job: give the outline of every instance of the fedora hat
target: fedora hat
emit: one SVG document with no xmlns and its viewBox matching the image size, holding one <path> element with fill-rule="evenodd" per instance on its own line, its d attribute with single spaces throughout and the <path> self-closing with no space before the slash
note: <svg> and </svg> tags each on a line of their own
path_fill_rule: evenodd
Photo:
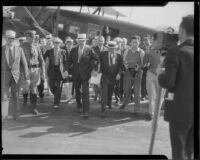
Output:
<svg viewBox="0 0 200 160">
<path fill-rule="evenodd" d="M 27 30 L 25 33 L 26 37 L 30 37 L 34 38 L 36 34 L 36 31 L 34 30 Z"/>
<path fill-rule="evenodd" d="M 73 42 L 73 39 L 71 37 L 67 37 L 65 41 L 68 42 Z"/>
<path fill-rule="evenodd" d="M 114 41 L 109 41 L 107 45 L 105 46 L 108 48 L 118 48 L 118 46 L 116 42 Z"/>
<path fill-rule="evenodd" d="M 16 32 L 12 30 L 8 30 L 5 32 L 5 36 L 9 38 L 15 38 L 16 36 Z"/>
<path fill-rule="evenodd" d="M 86 35 L 87 34 L 78 34 L 77 40 L 87 40 Z"/>
<path fill-rule="evenodd" d="M 60 38 L 56 37 L 53 39 L 54 44 L 55 43 L 62 43 L 62 40 Z"/>
<path fill-rule="evenodd" d="M 21 41 L 21 40 L 24 41 L 26 40 L 26 37 L 19 37 L 18 40 Z"/>
</svg>

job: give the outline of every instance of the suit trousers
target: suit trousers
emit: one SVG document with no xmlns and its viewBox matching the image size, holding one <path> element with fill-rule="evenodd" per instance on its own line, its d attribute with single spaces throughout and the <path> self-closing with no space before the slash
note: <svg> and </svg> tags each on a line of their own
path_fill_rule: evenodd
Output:
<svg viewBox="0 0 200 160">
<path fill-rule="evenodd" d="M 128 72 L 130 71 L 126 71 L 124 75 L 124 81 L 123 85 L 124 89 L 124 103 L 125 105 L 129 104 L 131 98 L 132 92 L 131 90 L 133 85 L 134 89 L 134 98 L 135 104 L 134 111 L 139 112 L 140 108 L 140 100 L 141 86 L 142 72 L 140 72 L 137 76 L 133 78 L 131 74 Z"/>
<path fill-rule="evenodd" d="M 19 98 L 19 83 L 16 83 L 13 77 L 13 76 L 10 77 L 10 81 L 8 78 L 7 81 L 5 84 L 5 86 L 1 86 L 1 96 L 2 112 L 2 118 L 4 118 L 9 114 L 14 115 L 12 116 L 18 115 L 20 111 Z M 11 96 L 12 96 L 10 99 L 9 91 L 11 88 Z M 10 110 L 10 114 L 9 112 Z"/>
<path fill-rule="evenodd" d="M 72 83 L 74 83 L 75 93 L 77 105 L 77 108 L 81 108 L 83 109 L 83 113 L 89 113 L 89 82 L 86 80 L 82 80 L 80 74 L 80 72 L 78 76 L 75 80 L 74 78 L 74 82 Z M 82 99 L 82 103 L 81 101 Z"/>
<path fill-rule="evenodd" d="M 49 77 L 49 85 L 50 89 L 54 96 L 54 105 L 58 105 L 60 104 L 62 89 L 62 77 L 59 66 L 54 66 L 54 73 L 55 73 L 53 77 Z"/>
<path fill-rule="evenodd" d="M 193 138 L 195 137 L 191 136 L 190 139 L 188 139 L 186 138 L 189 131 L 192 125 L 192 123 L 188 123 L 184 122 L 183 123 L 179 122 L 169 122 L 170 137 L 172 150 L 172 159 L 186 159 L 191 158 L 191 154 L 189 155 L 186 153 L 192 153 L 192 151 L 188 151 L 191 149 L 192 150 L 194 145 L 193 143 L 194 139 Z M 187 143 L 187 145 L 191 145 L 190 146 L 186 146 L 186 141 Z"/>
<path fill-rule="evenodd" d="M 141 94 L 142 98 L 145 98 L 147 94 L 146 81 L 147 73 L 147 69 L 145 69 L 147 68 L 143 69 L 142 79 L 141 88 Z"/>
<path fill-rule="evenodd" d="M 102 112 L 106 112 L 105 111 L 106 104 L 108 106 L 111 106 L 112 101 L 112 97 L 114 89 L 114 84 L 110 84 L 105 78 L 102 78 L 101 81 L 101 106 Z"/>
<path fill-rule="evenodd" d="M 44 80 L 42 79 L 40 79 L 40 83 L 37 87 L 39 93 L 39 97 L 42 98 L 44 97 Z"/>
</svg>

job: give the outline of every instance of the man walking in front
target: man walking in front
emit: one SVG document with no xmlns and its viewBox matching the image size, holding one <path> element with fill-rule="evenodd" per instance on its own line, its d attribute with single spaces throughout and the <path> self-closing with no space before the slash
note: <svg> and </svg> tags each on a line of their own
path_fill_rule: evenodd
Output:
<svg viewBox="0 0 200 160">
<path fill-rule="evenodd" d="M 2 51 L 1 72 L 1 94 L 2 114 L 2 119 L 6 118 L 8 114 L 9 102 L 9 90 L 11 87 L 11 91 L 12 99 L 11 97 L 12 103 L 12 111 L 13 119 L 16 120 L 19 118 L 20 111 L 19 100 L 19 86 L 20 72 L 20 68 L 22 65 L 27 84 L 29 85 L 30 84 L 30 80 L 27 63 L 24 53 L 22 48 L 14 45 L 14 43 L 16 32 L 15 32 L 11 30 L 7 30 L 5 34 L 6 41 L 6 45 L 2 46 Z"/>
<path fill-rule="evenodd" d="M 70 71 L 69 70 L 69 67 L 72 66 L 72 75 L 73 81 L 75 88 L 75 92 L 78 111 L 83 113 L 80 115 L 84 117 L 84 118 L 88 118 L 89 116 L 89 82 L 88 82 L 91 76 L 91 71 L 93 70 L 94 66 L 94 61 L 99 61 L 99 60 L 98 56 L 94 53 L 90 47 L 86 45 L 86 34 L 79 34 L 77 40 L 79 45 L 71 50 L 71 54 L 69 54 L 69 57 L 67 61 L 67 66 L 66 70 Z M 81 101 L 82 98 L 82 103 Z"/>
</svg>

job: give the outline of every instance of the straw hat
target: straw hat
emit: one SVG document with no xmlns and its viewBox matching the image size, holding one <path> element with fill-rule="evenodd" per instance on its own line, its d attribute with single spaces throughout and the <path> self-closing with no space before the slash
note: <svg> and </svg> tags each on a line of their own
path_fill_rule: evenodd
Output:
<svg viewBox="0 0 200 160">
<path fill-rule="evenodd" d="M 105 46 L 108 48 L 118 48 L 118 46 L 116 42 L 114 41 L 109 41 L 107 45 Z"/>
<path fill-rule="evenodd" d="M 5 37 L 11 38 L 15 38 L 16 36 L 16 32 L 12 30 L 7 30 L 5 33 Z"/>
<path fill-rule="evenodd" d="M 86 35 L 87 34 L 78 34 L 77 40 L 87 40 Z"/>
</svg>

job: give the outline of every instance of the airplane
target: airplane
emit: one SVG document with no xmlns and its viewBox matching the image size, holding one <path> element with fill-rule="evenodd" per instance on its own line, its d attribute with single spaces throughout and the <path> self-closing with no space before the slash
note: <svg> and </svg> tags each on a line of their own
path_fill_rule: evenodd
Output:
<svg viewBox="0 0 200 160">
<path fill-rule="evenodd" d="M 137 34 L 142 37 L 147 35 L 151 35 L 157 32 L 157 30 L 151 28 L 136 24 L 122 21 L 115 19 L 103 16 L 100 16 L 100 11 L 104 15 L 104 13 L 114 15 L 118 18 L 120 16 L 126 16 L 121 13 L 117 11 L 110 7 L 92 7 L 96 10 L 92 14 L 86 13 L 82 13 L 80 8 L 80 12 L 70 11 L 71 10 L 66 10 L 61 7 L 59 10 L 58 34 L 58 35 L 63 41 L 66 36 L 70 36 L 75 39 L 78 33 L 87 33 L 88 38 L 90 39 L 95 36 L 98 32 L 101 33 L 104 26 L 108 26 L 111 32 L 111 39 L 118 37 L 124 37 L 129 40 L 133 34 Z M 54 33 L 55 24 L 57 16 L 56 17 L 58 8 L 54 7 L 43 6 L 41 7 L 35 6 L 29 7 L 31 6 L 25 8 L 28 8 L 35 19 L 41 27 L 45 29 L 51 33 Z M 15 17 L 26 23 L 30 24 L 34 24 L 30 17 L 21 5 L 12 9 L 15 13 Z M 94 14 L 98 12 L 98 16 Z"/>
</svg>

